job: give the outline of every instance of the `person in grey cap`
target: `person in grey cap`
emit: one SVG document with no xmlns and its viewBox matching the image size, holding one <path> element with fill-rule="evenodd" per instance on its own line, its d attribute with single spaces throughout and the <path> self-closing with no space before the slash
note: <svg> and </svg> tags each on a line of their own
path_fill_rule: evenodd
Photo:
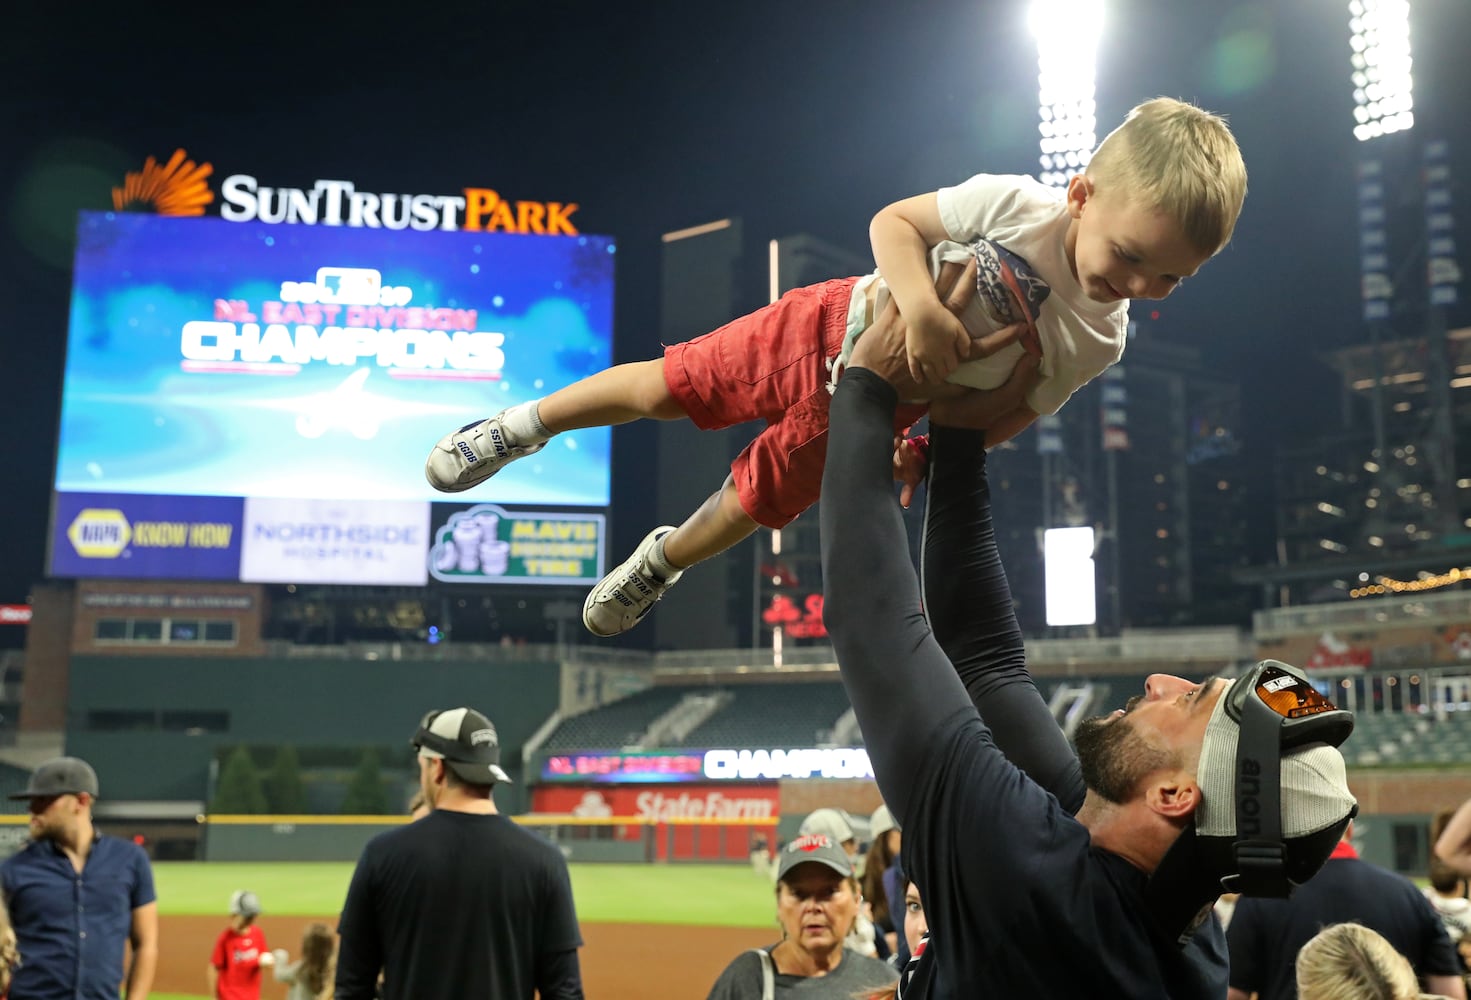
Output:
<svg viewBox="0 0 1471 1000">
<path fill-rule="evenodd" d="M 1031 375 L 1022 367 L 999 389 L 932 406 L 921 595 L 892 483 L 893 419 L 898 401 L 915 393 L 904 358 L 904 318 L 890 308 L 861 337 L 833 395 L 821 511 L 824 617 L 883 798 L 904 830 L 904 868 L 920 888 L 931 937 L 900 978 L 901 1000 L 981 996 L 1077 996 L 1147 1000 L 1225 996 L 1227 984 L 1226 940 L 1210 906 L 1224 888 L 1250 895 L 1286 895 L 1319 871 L 1357 808 L 1339 749 L 1354 723 L 1295 667 L 1265 660 L 1237 677 L 1197 681 L 1154 673 L 1124 708 L 1083 723 L 1071 748 L 1026 669 L 1026 652 L 997 548 L 986 475 L 988 428 L 1024 394 Z M 962 308 L 975 283 L 959 280 L 946 307 Z"/>
<path fill-rule="evenodd" d="M 92 823 L 92 805 L 99 793 L 96 772 L 83 760 L 64 756 L 44 763 L 33 773 L 27 788 L 9 798 L 29 801 L 31 842 L 0 866 L 0 884 L 11 913 L 22 961 L 15 971 L 8 997 L 12 1000 L 116 1000 L 124 983 L 124 946 L 132 944 L 132 960 L 126 975 L 125 1000 L 145 1000 L 151 990 L 158 954 L 156 899 L 151 869 L 145 851 L 131 841 L 103 835 Z"/>
<path fill-rule="evenodd" d="M 260 1000 L 264 968 L 274 965 L 275 957 L 268 947 L 263 930 L 255 923 L 262 911 L 257 893 L 239 889 L 231 895 L 229 902 L 230 921 L 217 938 L 206 972 L 209 995 L 217 1000 Z"/>
<path fill-rule="evenodd" d="M 893 983 L 898 975 L 885 963 L 843 947 L 863 902 L 851 859 L 841 845 L 825 833 L 800 835 L 783 849 L 777 869 L 777 916 L 784 936 L 777 944 L 740 953 L 724 970 L 710 989 L 707 1000 L 766 1000 L 789 995 L 825 1000 L 851 1000 Z"/>
<path fill-rule="evenodd" d="M 565 860 L 556 848 L 498 813 L 492 794 L 494 784 L 510 780 L 499 764 L 500 748 L 495 726 L 482 713 L 464 707 L 426 713 L 411 743 L 418 755 L 420 787 L 430 812 L 424 818 L 373 838 L 366 846 L 352 878 L 339 925 L 340 944 L 335 983 L 335 1000 L 372 1000 L 382 972 L 381 1000 L 533 1000 L 580 1000 L 583 996 L 577 950 L 582 944 Z"/>
<path fill-rule="evenodd" d="M 851 859 L 857 855 L 858 843 L 850 818 L 844 810 L 832 807 L 822 807 L 808 814 L 799 826 L 798 836 L 818 834 L 826 835 L 841 846 Z"/>
</svg>

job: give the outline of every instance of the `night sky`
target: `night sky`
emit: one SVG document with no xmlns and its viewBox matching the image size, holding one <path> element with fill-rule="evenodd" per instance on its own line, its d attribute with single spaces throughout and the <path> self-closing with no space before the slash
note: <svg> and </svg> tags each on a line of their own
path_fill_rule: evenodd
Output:
<svg viewBox="0 0 1471 1000">
<path fill-rule="evenodd" d="M 5 84 L 0 102 L 0 246 L 4 357 L 0 364 L 4 480 L 0 495 L 0 603 L 21 602 L 43 571 L 76 211 L 109 208 L 110 188 L 151 154 L 163 160 L 178 146 L 225 173 L 252 173 L 268 185 L 308 187 L 318 178 L 349 179 L 362 191 L 452 194 L 467 186 L 494 188 L 509 198 L 577 202 L 580 230 L 619 240 L 615 361 L 656 355 L 660 233 L 736 215 L 753 241 L 805 232 L 868 257 L 866 224 L 885 203 L 982 173 L 1036 170 L 1036 51 L 1022 0 L 868 0 L 689 4 L 484 3 L 426 13 L 437 5 L 369 2 L 326 15 L 302 5 L 131 7 L 82 3 L 13 16 L 0 49 Z M 1158 331 L 1201 350 L 1212 369 L 1241 378 L 1247 402 L 1255 519 L 1270 530 L 1269 482 L 1272 448 L 1333 426 L 1340 408 L 1336 382 L 1314 354 L 1361 340 L 1354 173 L 1362 149 L 1352 136 L 1347 0 L 1198 4 L 1166 0 L 1109 0 L 1098 87 L 1100 137 L 1137 102 L 1163 93 L 1228 114 L 1250 169 L 1250 194 L 1232 246 L 1159 309 Z M 1471 5 L 1464 0 L 1414 0 L 1415 143 L 1384 141 L 1390 154 L 1437 134 L 1450 139 L 1463 269 L 1467 266 L 1471 212 Z M 614 435 L 615 514 L 650 490 L 652 434 L 632 427 Z M 621 517 L 613 549 L 631 545 L 645 518 Z M 1397 321 L 1406 335 L 1416 333 L 1424 315 L 1411 310 Z M 1464 304 L 1451 325 L 1471 323 Z"/>
</svg>

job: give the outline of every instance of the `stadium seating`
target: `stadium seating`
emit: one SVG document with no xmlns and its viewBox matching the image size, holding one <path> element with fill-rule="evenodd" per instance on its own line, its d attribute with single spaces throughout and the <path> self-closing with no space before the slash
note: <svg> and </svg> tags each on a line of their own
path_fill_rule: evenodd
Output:
<svg viewBox="0 0 1471 1000">
<path fill-rule="evenodd" d="M 686 736 L 684 746 L 700 748 L 723 747 L 810 747 L 826 742 L 833 727 L 849 706 L 845 690 L 839 682 L 821 683 L 760 683 L 733 685 L 728 688 L 734 697 L 724 708 Z"/>
<path fill-rule="evenodd" d="M 619 748 L 634 745 L 652 722 L 670 709 L 694 688 L 680 686 L 660 686 L 647 689 L 602 707 L 564 720 L 540 748 L 547 751 Z"/>
<path fill-rule="evenodd" d="M 849 708 L 845 690 L 839 682 L 660 685 L 564 721 L 544 744 L 544 750 L 603 749 L 640 745 L 650 725 L 690 696 L 718 694 L 713 713 L 680 739 L 664 740 L 659 745 L 698 748 L 733 747 L 793 747 L 825 745 L 831 741 L 833 727 Z M 1359 711 L 1355 732 L 1343 749 L 1350 767 L 1383 767 L 1471 763 L 1471 710 L 1427 714 L 1402 711 Z M 1143 690 L 1143 677 L 1111 677 L 1093 683 L 1085 713 L 1093 716 L 1122 706 L 1130 696 Z M 1044 698 L 1056 695 L 1059 682 L 1039 683 Z M 1066 683 L 1078 688 L 1077 680 Z"/>
<path fill-rule="evenodd" d="M 1447 712 L 1443 717 L 1402 712 L 1361 712 L 1356 716 L 1354 733 L 1343 748 L 1349 765 L 1365 767 L 1427 764 L 1462 764 L 1471 759 L 1471 712 Z"/>
</svg>

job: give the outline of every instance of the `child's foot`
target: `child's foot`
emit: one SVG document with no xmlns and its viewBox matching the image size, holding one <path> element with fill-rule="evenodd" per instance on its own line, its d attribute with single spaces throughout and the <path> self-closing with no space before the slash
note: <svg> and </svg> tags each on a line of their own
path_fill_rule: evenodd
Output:
<svg viewBox="0 0 1471 1000">
<path fill-rule="evenodd" d="M 503 419 L 506 410 L 487 419 L 466 425 L 442 438 L 430 453 L 425 466 L 426 480 L 440 492 L 460 492 L 475 486 L 489 478 L 511 461 L 534 453 L 545 447 L 546 441 L 528 445 L 519 444 L 507 430 Z"/>
<path fill-rule="evenodd" d="M 583 612 L 584 624 L 590 632 L 601 637 L 610 637 L 628 631 L 638 623 L 682 574 L 681 570 L 661 579 L 649 565 L 648 556 L 660 539 L 676 529 L 671 526 L 661 526 L 650 532 L 630 557 L 600 581 L 586 597 Z"/>
</svg>

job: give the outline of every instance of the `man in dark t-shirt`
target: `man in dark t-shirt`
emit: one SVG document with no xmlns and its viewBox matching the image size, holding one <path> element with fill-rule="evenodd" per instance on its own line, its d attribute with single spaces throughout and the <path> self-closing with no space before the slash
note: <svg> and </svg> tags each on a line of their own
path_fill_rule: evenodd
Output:
<svg viewBox="0 0 1471 1000">
<path fill-rule="evenodd" d="M 1025 368 L 1001 389 L 998 406 L 985 394 L 933 407 L 922 607 L 892 486 L 893 418 L 898 401 L 918 392 L 908 378 L 901 317 L 889 309 L 862 336 L 831 400 L 830 433 L 821 504 L 825 619 L 883 797 L 905 832 L 905 867 L 922 893 L 931 939 L 900 980 L 902 1000 L 982 996 L 1088 996 L 1096 998 L 1221 998 L 1226 990 L 1225 941 L 1209 910 L 1224 878 L 1241 874 L 1243 831 L 1261 816 L 1261 795 L 1249 796 L 1254 812 L 1239 824 L 1235 797 L 1238 745 L 1255 761 L 1268 760 L 1280 782 L 1280 852 L 1247 856 L 1254 882 L 1263 871 L 1301 883 L 1323 863 L 1355 807 L 1336 746 L 1352 723 L 1288 666 L 1265 661 L 1236 683 L 1218 677 L 1199 683 L 1156 673 L 1127 708 L 1083 725 L 1075 756 L 1026 671 L 1025 650 L 995 543 L 985 471 L 987 418 L 1007 411 L 1005 393 L 1024 391 Z M 973 295 L 973 272 L 953 286 Z M 1303 740 L 1289 744 L 1286 734 L 1294 723 Z"/>
<path fill-rule="evenodd" d="M 1227 935 L 1230 958 L 1230 1000 L 1244 1000 L 1255 992 L 1261 1000 L 1292 1000 L 1297 997 L 1294 962 L 1300 949 L 1327 924 L 1355 921 L 1376 931 L 1409 961 L 1428 993 L 1463 1000 L 1466 995 L 1460 974 L 1461 963 L 1434 907 L 1408 878 L 1361 860 L 1351 843 L 1353 824 L 1320 872 L 1288 900 L 1243 898 L 1238 902 Z"/>
<path fill-rule="evenodd" d="M 421 788 L 431 812 L 424 818 L 370 840 L 352 877 L 339 928 L 341 939 L 335 982 L 335 1000 L 372 1000 L 382 971 L 382 1000 L 533 1000 L 583 1000 L 577 951 L 581 942 L 566 864 L 559 850 L 498 814 L 491 793 L 495 782 L 509 780 L 499 765 L 499 744 L 494 726 L 479 711 L 461 708 L 426 714 L 413 743 L 418 752 Z"/>
</svg>

